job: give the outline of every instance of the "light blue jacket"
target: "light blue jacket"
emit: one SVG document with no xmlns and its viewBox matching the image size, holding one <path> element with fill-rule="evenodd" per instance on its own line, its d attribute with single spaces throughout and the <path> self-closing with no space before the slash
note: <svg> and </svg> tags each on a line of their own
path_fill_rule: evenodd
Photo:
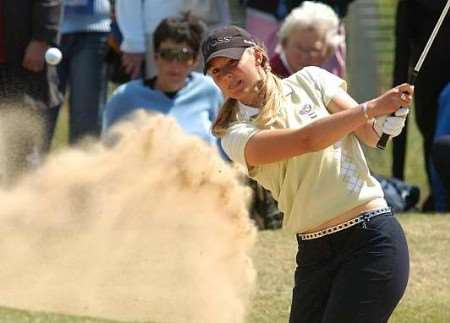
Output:
<svg viewBox="0 0 450 323">
<path fill-rule="evenodd" d="M 128 117 L 133 112 L 139 109 L 143 109 L 147 111 L 158 112 L 174 117 L 182 128 L 189 134 L 196 135 L 211 144 L 217 144 L 217 139 L 211 134 L 211 127 L 212 121 L 216 118 L 217 112 L 223 102 L 223 98 L 219 89 L 210 78 L 199 73 L 192 72 L 188 77 L 185 87 L 178 91 L 174 98 L 170 98 L 162 92 L 151 88 L 145 85 L 142 79 L 134 80 L 120 86 L 114 93 L 106 105 L 103 116 L 103 133 L 116 123 Z"/>
<path fill-rule="evenodd" d="M 64 0 L 64 16 L 62 26 L 62 33 L 87 32 L 110 32 L 111 14 L 111 9 L 110 0 Z"/>
</svg>

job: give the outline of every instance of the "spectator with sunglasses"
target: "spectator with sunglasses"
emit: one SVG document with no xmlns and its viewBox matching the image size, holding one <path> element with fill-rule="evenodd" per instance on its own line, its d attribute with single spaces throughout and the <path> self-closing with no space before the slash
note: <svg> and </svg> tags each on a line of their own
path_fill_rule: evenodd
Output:
<svg viewBox="0 0 450 323">
<path fill-rule="evenodd" d="M 198 62 L 201 41 L 206 30 L 205 24 L 191 14 L 187 14 L 182 17 L 170 17 L 163 20 L 158 26 L 153 34 L 154 52 L 154 58 L 157 69 L 157 75 L 149 79 L 142 79 L 133 80 L 120 86 L 113 94 L 106 106 L 103 117 L 103 129 L 104 135 L 111 126 L 131 116 L 136 111 L 142 109 L 146 111 L 162 113 L 174 117 L 187 133 L 197 135 L 208 143 L 215 144 L 216 140 L 212 135 L 210 130 L 212 121 L 216 116 L 219 107 L 222 103 L 223 99 L 220 91 L 210 78 L 194 71 Z"/>
</svg>

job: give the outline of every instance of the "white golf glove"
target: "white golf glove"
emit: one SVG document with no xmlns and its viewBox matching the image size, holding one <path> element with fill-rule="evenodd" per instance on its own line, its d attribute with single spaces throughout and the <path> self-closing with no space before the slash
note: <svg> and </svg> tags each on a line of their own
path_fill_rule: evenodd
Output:
<svg viewBox="0 0 450 323">
<path fill-rule="evenodd" d="M 402 107 L 395 112 L 394 116 L 388 115 L 390 116 L 383 116 L 375 118 L 374 128 L 379 137 L 384 133 L 392 137 L 398 136 L 401 132 L 405 124 L 406 117 L 410 109 Z"/>
</svg>

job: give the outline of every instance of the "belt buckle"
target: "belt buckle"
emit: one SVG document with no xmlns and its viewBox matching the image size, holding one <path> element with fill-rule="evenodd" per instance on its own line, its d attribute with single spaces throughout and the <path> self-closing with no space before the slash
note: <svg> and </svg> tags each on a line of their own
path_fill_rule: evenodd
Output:
<svg viewBox="0 0 450 323">
<path fill-rule="evenodd" d="M 362 221 L 362 227 L 363 229 L 367 229 L 367 224 L 368 220 L 365 218 L 363 218 Z"/>
<path fill-rule="evenodd" d="M 362 228 L 367 229 L 367 223 L 370 222 L 371 218 L 378 216 L 384 213 L 386 211 L 383 209 L 379 209 L 381 210 L 376 210 L 368 213 L 361 216 L 362 224 Z"/>
</svg>

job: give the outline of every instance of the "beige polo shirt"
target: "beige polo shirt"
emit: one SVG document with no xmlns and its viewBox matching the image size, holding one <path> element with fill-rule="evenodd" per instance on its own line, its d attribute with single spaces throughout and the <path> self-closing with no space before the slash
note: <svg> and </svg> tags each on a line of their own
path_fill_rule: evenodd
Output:
<svg viewBox="0 0 450 323">
<path fill-rule="evenodd" d="M 335 144 L 317 152 L 308 153 L 292 158 L 273 163 L 247 168 L 244 153 L 246 144 L 251 137 L 259 131 L 252 118 L 254 112 L 251 108 L 240 106 L 239 121 L 232 124 L 223 138 L 222 143 L 224 150 L 232 160 L 244 166 L 250 176 L 259 182 L 262 186 L 271 191 L 284 215 L 283 227 L 297 233 L 304 232 L 320 225 L 353 208 L 383 196 L 383 192 L 380 185 L 370 173 L 360 144 L 355 134 L 349 134 Z M 338 92 L 346 89 L 345 81 L 318 67 L 307 67 L 283 80 L 284 103 L 280 108 L 278 118 L 280 122 L 270 128 L 301 128 L 312 122 L 330 114 L 326 107 L 330 101 Z"/>
</svg>

